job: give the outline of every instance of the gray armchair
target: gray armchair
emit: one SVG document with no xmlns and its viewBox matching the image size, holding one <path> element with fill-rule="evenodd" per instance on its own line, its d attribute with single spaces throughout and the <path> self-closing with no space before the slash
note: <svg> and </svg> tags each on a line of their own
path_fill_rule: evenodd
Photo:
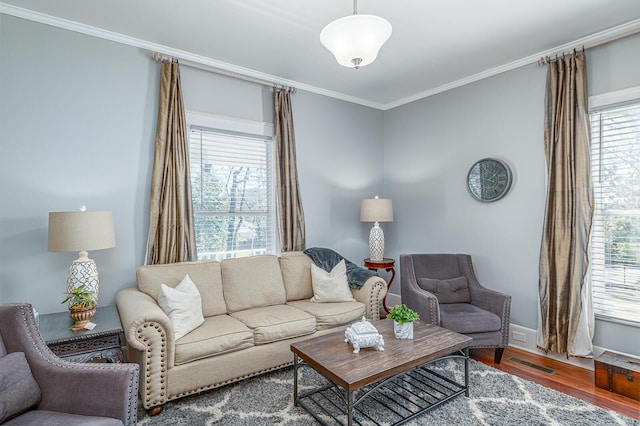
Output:
<svg viewBox="0 0 640 426">
<path fill-rule="evenodd" d="M 137 421 L 137 403 L 139 368 L 138 364 L 80 364 L 62 360 L 49 350 L 42 338 L 35 322 L 31 304 L 2 304 L 0 308 L 0 425 L 49 425 L 56 426 L 95 425 L 100 426 L 123 425 L 135 425 Z"/>
<path fill-rule="evenodd" d="M 500 363 L 504 349 L 508 344 L 511 296 L 484 288 L 477 280 L 470 256 L 465 254 L 400 254 L 401 274 L 401 295 L 402 303 L 419 313 L 422 320 L 474 338 L 469 348 L 496 348 L 494 358 L 496 364 Z"/>
</svg>

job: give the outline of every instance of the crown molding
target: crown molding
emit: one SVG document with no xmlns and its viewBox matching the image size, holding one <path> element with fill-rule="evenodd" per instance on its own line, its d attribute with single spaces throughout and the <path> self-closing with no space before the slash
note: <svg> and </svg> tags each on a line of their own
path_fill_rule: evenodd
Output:
<svg viewBox="0 0 640 426">
<path fill-rule="evenodd" d="M 9 15 L 60 28 L 103 39 L 147 50 L 151 52 L 156 52 L 176 58 L 189 61 L 273 83 L 279 85 L 296 87 L 297 89 L 381 110 L 384 109 L 384 104 L 321 88 L 292 80 L 285 79 L 277 76 L 213 59 L 186 51 L 177 49 L 84 24 L 26 9 L 0 2 L 0 13 Z"/>
<path fill-rule="evenodd" d="M 385 111 L 493 76 L 527 65 L 538 62 L 540 58 L 568 52 L 574 49 L 591 48 L 635 33 L 640 32 L 640 18 L 593 34 L 565 44 L 537 53 L 515 61 L 477 73 L 413 95 L 386 104 L 372 101 L 352 96 L 254 70 L 209 58 L 204 56 L 181 50 L 91 26 L 0 2 L 0 13 L 17 17 L 112 41 L 190 61 L 284 86 L 292 86 L 305 91 Z"/>
<path fill-rule="evenodd" d="M 539 62 L 540 58 L 558 55 L 572 51 L 574 49 L 591 48 L 640 32 L 640 18 L 609 29 L 601 31 L 579 39 L 503 65 L 480 72 L 446 84 L 384 105 L 384 110 L 390 109 L 456 88 L 530 64 Z"/>
</svg>

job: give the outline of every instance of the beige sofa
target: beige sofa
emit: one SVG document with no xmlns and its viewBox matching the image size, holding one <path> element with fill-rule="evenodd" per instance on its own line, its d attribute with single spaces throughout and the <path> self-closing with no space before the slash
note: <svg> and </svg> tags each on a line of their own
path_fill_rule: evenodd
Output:
<svg viewBox="0 0 640 426">
<path fill-rule="evenodd" d="M 364 316 L 370 319 L 379 319 L 379 303 L 386 293 L 386 283 L 379 277 L 369 278 L 360 289 L 352 289 L 355 302 L 317 303 L 309 301 L 313 294 L 311 279 L 311 258 L 301 252 L 292 252 L 278 256 L 266 255 L 218 261 L 202 261 L 140 267 L 137 272 L 138 288 L 127 288 L 117 294 L 117 305 L 127 341 L 128 360 L 140 364 L 140 391 L 142 404 L 152 414 L 158 414 L 165 402 L 290 365 L 294 360 L 289 345 L 295 341 L 331 332 L 344 327 Z M 161 283 L 174 287 L 187 275 L 194 281 L 201 295 L 205 323 L 176 341 L 171 322 L 156 301 Z"/>
</svg>

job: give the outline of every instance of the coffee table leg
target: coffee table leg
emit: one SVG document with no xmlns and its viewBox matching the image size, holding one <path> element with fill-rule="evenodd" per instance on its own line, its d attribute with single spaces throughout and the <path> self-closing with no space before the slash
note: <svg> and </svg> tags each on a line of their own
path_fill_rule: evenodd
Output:
<svg viewBox="0 0 640 426">
<path fill-rule="evenodd" d="M 298 357 L 295 353 L 294 356 L 294 406 L 298 406 Z"/>
<path fill-rule="evenodd" d="M 348 426 L 352 426 L 353 418 L 353 404 L 354 406 L 353 399 L 353 392 L 347 392 L 348 399 L 347 402 L 347 422 Z"/>
<path fill-rule="evenodd" d="M 469 349 L 468 347 L 464 349 L 465 361 L 465 396 L 469 398 Z"/>
</svg>

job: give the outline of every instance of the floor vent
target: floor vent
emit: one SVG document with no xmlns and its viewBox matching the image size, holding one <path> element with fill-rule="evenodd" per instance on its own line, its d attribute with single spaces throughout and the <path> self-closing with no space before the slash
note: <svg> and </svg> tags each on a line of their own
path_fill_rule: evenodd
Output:
<svg viewBox="0 0 640 426">
<path fill-rule="evenodd" d="M 536 369 L 545 373 L 551 375 L 555 374 L 556 370 L 546 367 L 529 362 L 515 357 L 508 357 L 508 360 L 528 367 Z"/>
</svg>

